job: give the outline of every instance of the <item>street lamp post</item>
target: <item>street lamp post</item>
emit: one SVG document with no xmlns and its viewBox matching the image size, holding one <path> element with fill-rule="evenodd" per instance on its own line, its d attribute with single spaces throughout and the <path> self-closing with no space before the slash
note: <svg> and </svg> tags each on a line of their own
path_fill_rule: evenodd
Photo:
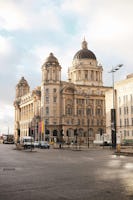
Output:
<svg viewBox="0 0 133 200">
<path fill-rule="evenodd" d="M 87 137 L 88 149 L 90 145 L 89 146 L 90 142 L 90 136 L 89 133 L 90 135 L 89 122 L 89 115 L 87 107 L 88 99 L 89 101 L 89 97 L 90 96 L 86 95 L 86 108 L 87 122 Z"/>
<path fill-rule="evenodd" d="M 89 130 L 90 132 L 89 127 L 89 120 L 88 122 L 88 149 L 90 145 L 89 144 L 90 144 L 89 137 Z"/>
<path fill-rule="evenodd" d="M 116 149 L 116 142 L 117 144 L 116 137 L 117 139 L 116 134 L 116 110 L 115 99 L 115 95 L 114 80 L 114 73 L 120 69 L 123 65 L 124 64 L 120 64 L 115 67 L 111 69 L 113 70 L 109 71 L 109 73 L 112 73 L 112 80 L 113 94 L 113 105 L 111 111 L 111 129 L 112 143 L 112 148 Z"/>
</svg>

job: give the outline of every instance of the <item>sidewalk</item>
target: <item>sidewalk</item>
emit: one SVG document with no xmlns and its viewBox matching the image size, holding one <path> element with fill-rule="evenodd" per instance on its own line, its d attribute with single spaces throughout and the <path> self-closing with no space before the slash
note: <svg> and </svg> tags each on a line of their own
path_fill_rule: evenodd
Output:
<svg viewBox="0 0 133 200">
<path fill-rule="evenodd" d="M 120 148 L 119 152 L 116 148 L 115 154 L 118 155 L 132 156 L 133 156 L 133 146 L 124 146 L 120 147 Z"/>
<path fill-rule="evenodd" d="M 86 145 L 71 144 L 69 145 L 65 144 L 61 145 L 61 149 L 59 145 L 60 144 L 54 144 L 49 146 L 51 147 L 49 148 L 55 149 L 70 150 L 78 150 L 82 151 L 87 150 L 99 150 L 97 149 L 101 150 L 104 149 L 102 150 L 106 149 L 110 150 L 113 149 L 109 146 L 102 146 L 90 144 L 89 147 L 86 143 Z"/>
</svg>

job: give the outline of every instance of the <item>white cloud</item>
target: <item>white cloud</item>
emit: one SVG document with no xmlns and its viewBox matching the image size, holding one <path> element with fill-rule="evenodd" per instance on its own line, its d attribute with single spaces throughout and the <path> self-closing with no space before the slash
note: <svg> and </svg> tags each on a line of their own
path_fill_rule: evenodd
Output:
<svg viewBox="0 0 133 200">
<path fill-rule="evenodd" d="M 91 1 L 89 0 L 77 0 L 79 1 L 71 0 L 67 0 L 63 1 L 63 2 L 61 6 L 61 10 L 62 9 L 65 11 L 70 12 L 70 11 L 74 13 L 77 13 L 79 15 L 88 15 L 90 9 L 90 5 Z"/>
<path fill-rule="evenodd" d="M 24 29 L 22 28 L 27 29 L 28 27 L 28 25 L 27 20 L 23 12 L 20 8 L 19 5 L 16 4 L 12 1 L 8 1 L 8 0 L 6 1 L 1 1 L 0 4 L 0 26 L 4 28 L 5 29 L 9 30 Z"/>
<path fill-rule="evenodd" d="M 9 38 L 7 38 L 0 36 L 0 48 L 1 46 L 0 50 L 0 54 L 6 55 L 4 54 L 10 54 L 11 52 L 11 43 Z"/>
<path fill-rule="evenodd" d="M 27 2 L 27 1 L 20 2 L 11 0 L 6 0 L 8 1 L 0 2 L 0 27 L 4 29 L 9 31 L 18 30 L 26 30 L 30 31 L 32 29 L 35 31 L 41 30 L 45 30 L 49 29 L 52 30 L 56 30 L 60 29 L 61 23 L 60 25 L 60 20 L 58 17 L 58 11 L 56 7 L 54 7 L 51 9 L 49 9 L 48 5 L 42 5 L 42 7 L 36 8 L 35 7 L 37 4 L 37 2 L 31 0 Z"/>
</svg>

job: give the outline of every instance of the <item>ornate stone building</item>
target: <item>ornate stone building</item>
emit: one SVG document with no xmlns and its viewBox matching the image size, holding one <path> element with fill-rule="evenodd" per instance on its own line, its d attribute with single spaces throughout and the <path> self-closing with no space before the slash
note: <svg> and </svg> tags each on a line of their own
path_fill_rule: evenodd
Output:
<svg viewBox="0 0 133 200">
<path fill-rule="evenodd" d="M 51 52 L 42 67 L 42 77 L 41 86 L 36 88 L 31 92 L 28 84 L 26 80 L 22 77 L 16 87 L 16 97 L 14 102 L 15 110 L 15 138 L 21 137 L 25 135 L 33 135 L 36 141 L 37 140 L 43 139 L 51 141 L 63 141 L 61 140 L 70 141 L 81 141 L 85 143 L 92 142 L 95 138 L 97 134 L 102 134 L 105 130 L 106 119 L 105 118 L 105 91 L 108 88 L 103 86 L 102 77 L 102 73 L 103 69 L 101 65 L 98 65 L 96 57 L 94 53 L 88 49 L 85 39 L 82 43 L 82 49 L 80 50 L 74 55 L 72 63 L 68 70 L 68 81 L 61 81 L 61 67 L 57 58 Z"/>
</svg>

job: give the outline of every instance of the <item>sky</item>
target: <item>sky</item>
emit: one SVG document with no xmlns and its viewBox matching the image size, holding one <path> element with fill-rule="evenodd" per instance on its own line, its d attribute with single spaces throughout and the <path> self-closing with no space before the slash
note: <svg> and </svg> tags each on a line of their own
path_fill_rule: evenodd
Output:
<svg viewBox="0 0 133 200">
<path fill-rule="evenodd" d="M 133 57 L 132 53 L 133 43 L 133 0 L 0 0 L 0 133 L 7 133 L 8 131 L 13 134 L 14 126 L 14 109 L 13 104 L 15 97 L 15 87 L 23 75 L 28 82 L 32 91 L 37 86 L 41 85 L 41 67 L 51 51 L 56 56 L 62 68 L 62 80 L 67 80 L 67 71 L 69 66 L 71 66 L 73 58 L 76 52 L 81 49 L 81 44 L 85 36 L 85 38 L 88 43 L 88 48 L 95 53 L 98 61 L 103 67 L 103 84 L 106 86 L 112 86 L 112 81 L 111 74 L 108 72 L 119 64 L 123 64 L 123 67 L 115 73 L 115 81 L 125 79 L 128 74 L 133 73 Z"/>
</svg>

